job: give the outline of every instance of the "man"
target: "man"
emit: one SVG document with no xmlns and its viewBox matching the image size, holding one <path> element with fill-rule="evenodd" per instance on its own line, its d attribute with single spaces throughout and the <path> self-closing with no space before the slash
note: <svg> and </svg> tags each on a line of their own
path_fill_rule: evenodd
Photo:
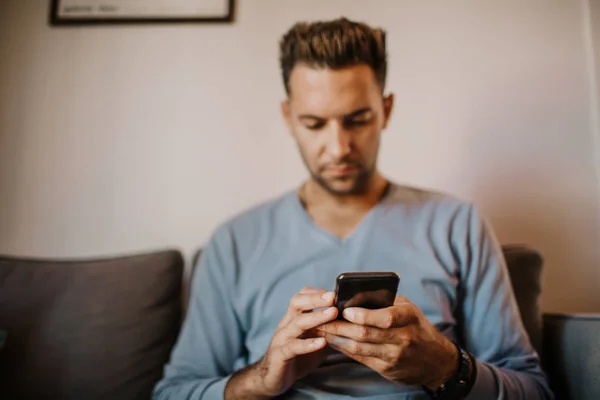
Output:
<svg viewBox="0 0 600 400">
<path fill-rule="evenodd" d="M 162 381 L 155 387 L 155 399 L 263 399 L 277 397 L 304 399 L 366 398 L 371 399 L 551 399 L 552 395 L 520 319 L 502 255 L 492 233 L 472 206 L 448 196 L 390 183 L 375 168 L 381 135 L 389 120 L 393 103 L 393 95 L 384 95 L 387 63 L 384 31 L 344 19 L 327 22 L 295 25 L 282 39 L 280 60 L 288 98 L 282 105 L 283 115 L 311 177 L 294 191 L 233 218 L 218 229 L 206 247 L 193 278 L 188 315 Z M 392 270 L 401 276 L 399 295 L 392 307 L 375 310 L 351 308 L 344 311 L 345 320 L 338 320 L 332 292 L 336 276 L 344 271 Z"/>
</svg>

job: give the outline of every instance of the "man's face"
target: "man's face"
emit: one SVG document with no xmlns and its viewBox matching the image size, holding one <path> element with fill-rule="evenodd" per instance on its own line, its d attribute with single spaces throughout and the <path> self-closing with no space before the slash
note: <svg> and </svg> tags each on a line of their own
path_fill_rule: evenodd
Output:
<svg viewBox="0 0 600 400">
<path fill-rule="evenodd" d="M 299 65 L 292 70 L 289 83 L 290 91 L 290 99 L 282 104 L 282 110 L 289 128 L 299 148 L 302 157 L 313 179 L 329 192 L 338 195 L 362 194 L 367 188 L 370 178 L 376 169 L 376 164 L 381 132 L 387 124 L 393 103 L 393 97 L 389 96 L 384 99 L 373 72 L 367 65 L 359 65 L 337 70 Z"/>
</svg>

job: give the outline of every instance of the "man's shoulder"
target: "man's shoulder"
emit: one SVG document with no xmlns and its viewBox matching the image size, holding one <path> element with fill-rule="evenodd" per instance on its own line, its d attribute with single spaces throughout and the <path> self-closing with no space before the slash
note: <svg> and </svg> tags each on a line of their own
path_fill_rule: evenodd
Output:
<svg viewBox="0 0 600 400">
<path fill-rule="evenodd" d="M 262 227 L 272 226 L 274 221 L 281 220 L 280 216 L 289 218 L 294 205 L 294 191 L 288 191 L 284 193 L 267 199 L 246 208 L 234 214 L 221 223 L 216 230 L 214 235 L 218 237 L 223 235 L 248 238 L 257 235 Z"/>
<path fill-rule="evenodd" d="M 392 183 L 389 194 L 386 201 L 389 205 L 405 207 L 413 209 L 418 208 L 433 210 L 440 212 L 448 212 L 467 211 L 471 210 L 474 206 L 472 202 L 441 190 L 420 187 L 411 185 Z"/>
<path fill-rule="evenodd" d="M 400 185 L 395 185 L 389 197 L 389 210 L 390 219 L 395 219 L 405 224 L 408 228 L 421 229 L 426 229 L 432 232 L 441 232 L 462 240 L 467 237 L 494 236 L 493 228 L 485 212 L 474 202 L 443 191 L 427 189 L 412 186 Z M 446 236 L 442 235 L 435 236 L 441 238 Z"/>
</svg>

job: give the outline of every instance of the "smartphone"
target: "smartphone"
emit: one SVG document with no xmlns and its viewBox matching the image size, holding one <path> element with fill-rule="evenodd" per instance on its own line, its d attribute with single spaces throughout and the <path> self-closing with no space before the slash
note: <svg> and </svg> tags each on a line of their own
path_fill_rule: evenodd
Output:
<svg viewBox="0 0 600 400">
<path fill-rule="evenodd" d="M 334 305 L 338 310 L 338 319 L 344 319 L 342 313 L 345 308 L 352 307 L 359 307 L 369 309 L 376 309 L 385 308 L 393 305 L 398 289 L 400 278 L 396 272 L 383 271 L 381 272 L 346 272 L 339 275 L 336 280 Z"/>
</svg>

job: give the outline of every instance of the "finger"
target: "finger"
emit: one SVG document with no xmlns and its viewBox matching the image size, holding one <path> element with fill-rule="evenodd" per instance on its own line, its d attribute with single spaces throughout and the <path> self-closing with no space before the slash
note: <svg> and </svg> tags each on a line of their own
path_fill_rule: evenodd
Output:
<svg viewBox="0 0 600 400">
<path fill-rule="evenodd" d="M 328 334 L 338 336 L 348 337 L 351 327 L 352 323 L 346 321 L 340 320 L 336 320 L 320 325 L 315 329 L 325 334 Z"/>
<path fill-rule="evenodd" d="M 377 327 L 383 329 L 389 329 L 395 327 L 400 327 L 408 325 L 417 321 L 418 317 L 413 304 L 408 302 L 399 302 L 393 306 L 381 309 L 371 310 L 355 307 L 345 309 L 343 313 L 344 318 L 351 322 L 356 324 Z"/>
<path fill-rule="evenodd" d="M 377 344 L 361 342 L 351 339 L 328 334 L 325 338 L 328 344 L 333 348 L 344 353 L 344 354 L 353 356 L 351 358 L 364 357 L 375 358 L 384 361 L 388 360 L 388 355 L 391 351 L 391 346 L 384 344 Z"/>
<path fill-rule="evenodd" d="M 282 340 L 287 340 L 291 338 L 298 338 L 306 332 L 321 325 L 334 320 L 337 316 L 337 309 L 334 307 L 327 307 L 329 308 L 309 313 L 303 313 L 296 316 L 281 330 Z"/>
<path fill-rule="evenodd" d="M 411 304 L 413 304 L 407 297 L 399 295 L 400 296 L 396 296 L 394 300 L 394 305 Z"/>
<path fill-rule="evenodd" d="M 297 315 L 303 312 L 311 311 L 317 308 L 325 308 L 333 305 L 334 293 L 322 290 L 310 288 L 303 288 L 304 292 L 300 292 L 292 297 L 288 306 L 288 308 L 284 317 L 280 323 L 280 326 L 285 326 Z"/>
<path fill-rule="evenodd" d="M 339 349 L 334 347 L 335 346 L 329 345 L 332 349 L 339 352 L 379 373 L 386 370 L 388 366 L 387 362 L 380 359 L 374 357 L 362 356 L 353 354 L 348 352 L 343 349 Z"/>
<path fill-rule="evenodd" d="M 333 346 L 329 345 L 329 347 L 333 350 L 343 354 L 352 359 L 364 365 L 377 372 L 384 371 L 387 367 L 387 363 L 384 361 L 374 357 L 362 356 L 353 354 L 348 352 L 343 349 L 338 349 Z"/>
<path fill-rule="evenodd" d="M 322 295 L 328 292 L 324 289 L 317 288 L 313 287 L 305 287 L 298 293 L 301 294 L 318 294 Z M 311 310 L 304 310 L 300 312 L 309 312 L 313 310 Z"/>
<path fill-rule="evenodd" d="M 278 348 L 278 353 L 282 361 L 287 361 L 291 360 L 299 355 L 307 354 L 315 352 L 322 349 L 326 346 L 327 342 L 324 338 L 312 338 L 310 339 L 295 339 L 288 342 Z"/>
<path fill-rule="evenodd" d="M 327 290 L 318 288 L 308 286 L 303 288 L 302 288 L 299 293 L 305 294 L 316 293 L 323 293 Z"/>
<path fill-rule="evenodd" d="M 288 309 L 291 313 L 295 315 L 305 311 L 311 311 L 315 309 L 329 307 L 333 305 L 334 293 L 323 291 L 324 292 L 306 293 L 300 293 L 295 295 L 291 300 Z"/>
<path fill-rule="evenodd" d="M 341 321 L 335 321 L 317 327 L 317 330 L 324 333 L 343 337 L 355 340 L 360 342 L 377 343 L 389 343 L 393 340 L 394 330 L 387 330 L 366 325 L 362 325 Z"/>
</svg>

